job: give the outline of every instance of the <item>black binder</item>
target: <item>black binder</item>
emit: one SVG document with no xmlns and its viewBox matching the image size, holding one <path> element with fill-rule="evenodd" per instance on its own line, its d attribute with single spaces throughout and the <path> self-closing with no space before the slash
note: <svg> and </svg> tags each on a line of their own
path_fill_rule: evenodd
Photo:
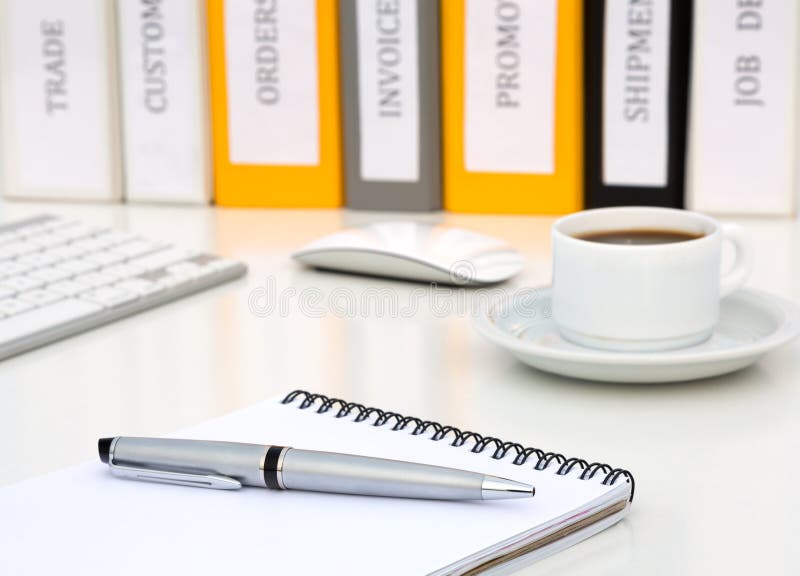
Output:
<svg viewBox="0 0 800 576">
<path fill-rule="evenodd" d="M 692 0 L 653 0 L 655 5 L 669 4 L 669 19 L 666 82 L 666 129 L 663 160 L 664 178 L 651 182 L 627 180 L 618 169 L 614 177 L 610 177 L 606 162 L 614 151 L 604 149 L 604 133 L 609 127 L 609 122 L 604 113 L 606 82 L 619 81 L 619 76 L 609 77 L 608 46 L 610 18 L 618 18 L 611 30 L 616 30 L 618 40 L 620 29 L 625 29 L 626 49 L 633 55 L 637 46 L 646 48 L 648 26 L 656 25 L 653 19 L 656 13 L 652 6 L 635 6 L 628 2 L 616 2 L 612 0 L 591 0 L 584 3 L 584 105 L 585 127 L 584 159 L 585 205 L 589 208 L 623 205 L 646 205 L 681 208 L 684 203 L 684 188 L 687 139 L 687 105 L 689 86 Z M 625 70 L 633 90 L 638 79 L 640 86 L 647 84 L 647 79 L 658 73 L 658 69 L 646 69 L 644 63 Z M 612 109 L 613 113 L 626 114 L 621 101 L 620 106 Z M 635 158 L 629 161 L 628 166 L 635 170 L 637 162 Z M 648 56 L 646 52 L 641 55 L 645 64 Z M 631 142 L 623 142 L 623 146 L 636 146 Z"/>
</svg>

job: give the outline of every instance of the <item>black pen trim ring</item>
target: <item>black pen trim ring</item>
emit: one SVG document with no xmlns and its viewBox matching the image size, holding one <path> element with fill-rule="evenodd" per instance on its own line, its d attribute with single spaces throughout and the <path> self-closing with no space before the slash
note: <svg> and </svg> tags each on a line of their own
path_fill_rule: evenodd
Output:
<svg viewBox="0 0 800 576">
<path fill-rule="evenodd" d="M 270 489 L 277 489 L 275 490 L 285 489 L 282 482 L 281 473 L 282 456 L 287 447 L 281 446 L 270 446 L 265 454 L 262 468 L 265 486 Z"/>
</svg>

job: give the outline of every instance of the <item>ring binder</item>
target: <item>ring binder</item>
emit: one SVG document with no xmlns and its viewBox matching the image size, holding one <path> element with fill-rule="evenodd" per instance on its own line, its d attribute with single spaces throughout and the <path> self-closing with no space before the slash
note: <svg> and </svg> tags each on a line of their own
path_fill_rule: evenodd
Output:
<svg viewBox="0 0 800 576">
<path fill-rule="evenodd" d="M 495 447 L 491 457 L 495 459 L 502 459 L 513 449 L 517 455 L 511 463 L 518 466 L 524 465 L 532 456 L 536 457 L 535 470 L 542 471 L 555 462 L 560 465 L 554 474 L 563 476 L 568 474 L 578 465 L 581 469 L 580 480 L 592 480 L 600 471 L 604 474 L 602 485 L 614 485 L 621 477 L 631 484 L 629 503 L 633 501 L 635 490 L 635 481 L 632 473 L 625 469 L 615 468 L 608 464 L 597 462 L 590 463 L 582 458 L 570 457 L 554 452 L 548 452 L 532 447 L 524 447 L 519 443 L 511 442 L 469 431 L 464 431 L 452 426 L 444 426 L 439 423 L 363 405 L 303 390 L 293 390 L 281 400 L 281 404 L 293 404 L 299 397 L 303 397 L 298 408 L 304 411 L 321 401 L 316 410 L 318 414 L 327 413 L 338 404 L 339 410 L 334 417 L 343 418 L 357 410 L 354 422 L 365 422 L 375 414 L 376 418 L 372 425 L 378 427 L 386 425 L 392 418 L 396 421 L 391 431 L 405 430 L 411 423 L 416 424 L 411 435 L 420 435 L 432 428 L 435 433 L 429 438 L 433 441 L 442 441 L 452 434 L 454 440 L 449 444 L 454 447 L 461 447 L 471 438 L 475 443 L 470 452 L 481 454 L 491 445 Z"/>
</svg>

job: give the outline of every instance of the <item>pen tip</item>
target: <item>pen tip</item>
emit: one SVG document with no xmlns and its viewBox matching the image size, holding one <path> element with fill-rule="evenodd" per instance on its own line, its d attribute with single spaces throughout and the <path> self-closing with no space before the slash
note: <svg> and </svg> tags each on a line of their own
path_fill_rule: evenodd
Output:
<svg viewBox="0 0 800 576">
<path fill-rule="evenodd" d="M 100 438 L 98 441 L 98 450 L 100 459 L 102 462 L 108 464 L 109 460 L 110 451 L 113 438 Z"/>
<path fill-rule="evenodd" d="M 529 498 L 534 496 L 536 488 L 532 485 L 503 478 L 491 476 L 485 476 L 482 485 L 482 499 L 487 500 L 517 498 Z"/>
</svg>

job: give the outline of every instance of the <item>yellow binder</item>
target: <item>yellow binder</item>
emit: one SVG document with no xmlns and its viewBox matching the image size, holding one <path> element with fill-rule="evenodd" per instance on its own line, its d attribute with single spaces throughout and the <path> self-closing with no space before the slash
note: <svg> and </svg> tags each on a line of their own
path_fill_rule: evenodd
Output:
<svg viewBox="0 0 800 576">
<path fill-rule="evenodd" d="M 472 212 L 560 214 L 581 209 L 582 200 L 582 0 L 566 0 L 485 2 L 481 0 L 444 0 L 442 4 L 442 24 L 444 203 L 447 210 Z"/>
<path fill-rule="evenodd" d="M 216 203 L 225 206 L 292 207 L 336 207 L 342 205 L 342 184 L 337 13 L 335 0 L 293 0 L 289 2 L 245 2 L 234 0 L 208 0 L 208 24 Z"/>
</svg>

